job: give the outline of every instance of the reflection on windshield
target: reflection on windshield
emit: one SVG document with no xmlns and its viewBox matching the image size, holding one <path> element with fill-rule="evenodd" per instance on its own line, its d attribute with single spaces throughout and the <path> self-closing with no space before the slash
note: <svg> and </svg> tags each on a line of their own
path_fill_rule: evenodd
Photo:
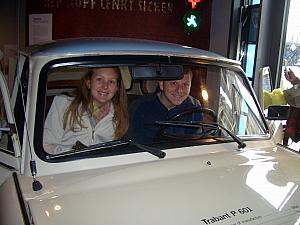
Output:
<svg viewBox="0 0 300 225">
<path fill-rule="evenodd" d="M 220 108 L 218 117 L 220 117 L 220 123 L 234 133 L 238 135 L 261 135 L 266 132 L 258 109 L 253 98 L 248 90 L 242 82 L 240 77 L 232 71 L 225 70 L 221 71 L 224 76 L 221 77 L 220 91 L 221 95 L 220 100 Z"/>
</svg>

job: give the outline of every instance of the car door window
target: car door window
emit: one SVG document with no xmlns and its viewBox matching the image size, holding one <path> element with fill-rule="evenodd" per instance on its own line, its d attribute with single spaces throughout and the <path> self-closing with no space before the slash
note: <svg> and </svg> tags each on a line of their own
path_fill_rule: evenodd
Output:
<svg viewBox="0 0 300 225">
<path fill-rule="evenodd" d="M 8 142 L 9 144 L 9 129 L 6 115 L 5 110 L 5 108 L 2 93 L 0 93 L 0 149 L 6 151 L 12 152 L 13 154 L 13 149 L 9 147 Z"/>
</svg>

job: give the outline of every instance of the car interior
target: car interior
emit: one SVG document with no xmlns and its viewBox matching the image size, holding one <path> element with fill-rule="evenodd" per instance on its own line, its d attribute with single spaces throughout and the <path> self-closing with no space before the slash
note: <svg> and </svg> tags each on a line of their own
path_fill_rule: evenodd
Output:
<svg viewBox="0 0 300 225">
<path fill-rule="evenodd" d="M 139 68 L 135 70 L 130 66 L 119 66 L 124 86 L 126 90 L 129 110 L 130 111 L 131 104 L 141 96 L 156 93 L 158 86 L 158 80 L 153 78 L 151 74 L 152 66 L 148 67 L 136 67 Z M 73 91 L 79 84 L 80 78 L 87 72 L 87 68 L 77 67 L 70 68 L 57 68 L 49 70 L 47 84 L 45 108 L 45 119 L 53 101 L 55 96 L 67 93 Z M 208 108 L 211 107 L 218 107 L 218 101 L 211 101 L 210 105 L 203 95 L 203 90 L 207 90 L 208 94 L 215 95 L 216 91 L 216 82 L 209 82 L 213 87 L 208 90 L 206 82 L 207 67 L 197 67 L 192 70 L 193 76 L 192 85 L 190 95 L 199 100 L 202 107 Z M 216 122 L 217 114 L 212 111 L 203 115 L 204 120 Z M 139 73 L 147 73 L 147 69 L 149 74 L 144 77 L 140 76 Z M 174 68 L 167 68 L 166 71 L 174 70 Z M 171 77 L 165 77 L 162 79 L 174 79 Z"/>
</svg>

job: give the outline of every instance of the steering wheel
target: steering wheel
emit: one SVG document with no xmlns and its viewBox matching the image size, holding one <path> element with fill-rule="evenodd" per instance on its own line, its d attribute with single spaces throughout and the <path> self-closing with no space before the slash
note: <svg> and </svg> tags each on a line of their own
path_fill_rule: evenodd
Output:
<svg viewBox="0 0 300 225">
<path fill-rule="evenodd" d="M 202 120 L 204 121 L 208 121 L 214 123 L 218 122 L 217 121 L 217 115 L 215 111 L 209 108 L 206 108 L 198 107 L 196 108 L 188 109 L 181 112 L 175 115 L 168 119 L 168 121 L 180 121 L 186 116 L 191 115 L 195 113 L 201 113 L 202 115 Z M 189 138 L 193 137 L 197 137 L 197 138 L 209 135 L 209 136 L 214 135 L 219 131 L 219 129 L 213 128 L 206 128 L 202 127 L 202 134 L 193 134 L 195 135 L 190 134 L 176 135 L 176 133 L 174 134 L 168 134 L 165 130 L 168 126 L 164 125 L 160 125 L 160 127 L 158 131 L 157 130 L 156 138 L 161 138 L 159 137 L 168 138 L 191 139 Z"/>
<path fill-rule="evenodd" d="M 209 108 L 195 107 L 197 108 L 188 109 L 181 112 L 175 115 L 170 118 L 169 117 L 169 121 L 173 121 L 180 120 L 182 117 L 196 113 L 202 113 L 202 116 L 206 116 L 205 115 L 209 116 L 212 120 L 211 122 L 217 122 L 217 115 L 215 111 Z"/>
</svg>

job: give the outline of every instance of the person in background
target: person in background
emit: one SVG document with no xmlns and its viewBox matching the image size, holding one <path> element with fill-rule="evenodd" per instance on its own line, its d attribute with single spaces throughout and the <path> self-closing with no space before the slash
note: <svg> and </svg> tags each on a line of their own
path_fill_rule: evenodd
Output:
<svg viewBox="0 0 300 225">
<path fill-rule="evenodd" d="M 285 74 L 285 78 L 292 84 L 293 84 L 293 87 L 289 89 L 283 91 L 285 99 L 286 99 L 290 106 L 300 107 L 300 80 L 299 76 L 296 76 L 294 72 L 290 69 L 289 69 L 283 74 Z"/>
<path fill-rule="evenodd" d="M 137 100 L 130 109 L 130 128 L 127 136 L 131 140 L 141 144 L 150 144 L 154 142 L 158 131 L 160 127 L 154 122 L 159 121 L 165 121 L 171 118 L 175 115 L 188 109 L 197 108 L 201 106 L 198 100 L 189 95 L 192 81 L 192 72 L 189 68 L 184 68 L 183 73 L 183 77 L 179 80 L 159 81 L 159 90 L 155 93 L 151 95 L 145 95 Z M 199 113 L 184 117 L 184 121 L 201 120 L 202 116 Z M 177 128 L 175 133 L 184 132 L 184 128 Z"/>
<path fill-rule="evenodd" d="M 128 128 L 129 121 L 127 105 L 127 98 L 123 83 L 119 69 L 116 67 L 114 68 L 99 68 L 89 69 L 87 73 L 83 76 L 77 89 L 73 92 L 66 95 L 56 96 L 54 99 L 46 119 L 44 127 L 44 137 L 43 141 L 45 150 L 52 155 L 71 150 L 76 142 L 86 146 L 114 140 L 122 138 Z"/>
<path fill-rule="evenodd" d="M 286 126 L 286 134 L 295 142 L 299 142 L 300 140 L 300 80 L 299 76 L 296 76 L 294 72 L 290 69 L 289 69 L 284 73 L 286 79 L 293 84 L 293 87 L 289 89 L 283 91 L 285 97 L 290 107 L 289 113 Z"/>
<path fill-rule="evenodd" d="M 274 105 L 284 105 L 288 104 L 294 107 L 300 107 L 300 78 L 289 68 L 290 69 L 285 69 L 284 75 L 285 75 L 286 80 L 290 82 L 293 86 L 294 87 L 284 90 L 280 89 L 282 88 L 277 88 L 270 92 L 263 90 L 264 96 L 264 109 L 267 109 L 269 106 Z"/>
<path fill-rule="evenodd" d="M 285 72 L 284 75 L 285 73 L 285 78 L 294 85 L 299 84 L 300 84 L 300 78 L 297 76 L 296 76 L 294 72 L 289 68 L 288 71 Z"/>
</svg>

